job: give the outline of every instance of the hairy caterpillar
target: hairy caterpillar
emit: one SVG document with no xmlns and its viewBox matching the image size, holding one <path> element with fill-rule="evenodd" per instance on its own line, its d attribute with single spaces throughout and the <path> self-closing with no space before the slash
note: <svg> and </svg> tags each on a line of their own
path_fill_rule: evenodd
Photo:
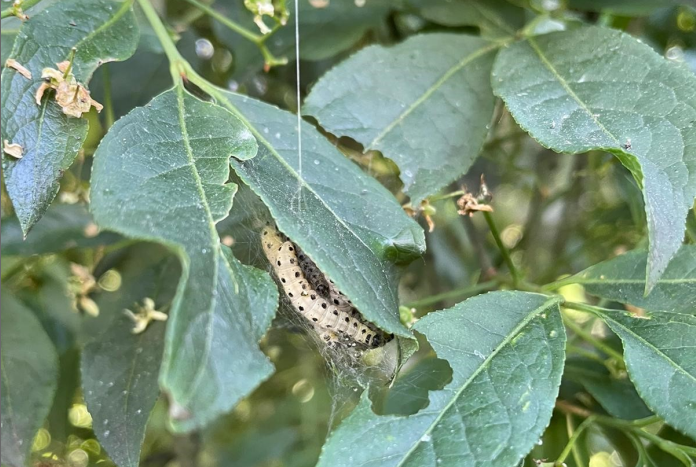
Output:
<svg viewBox="0 0 696 467">
<path fill-rule="evenodd" d="M 344 295 L 319 270 L 309 257 L 299 250 L 297 246 L 272 226 L 267 226 L 260 232 L 264 252 L 292 305 L 312 326 L 323 341 L 332 346 L 343 344 L 354 346 L 358 345 L 373 347 L 379 347 L 387 341 L 383 332 L 364 320 L 358 311 Z"/>
</svg>

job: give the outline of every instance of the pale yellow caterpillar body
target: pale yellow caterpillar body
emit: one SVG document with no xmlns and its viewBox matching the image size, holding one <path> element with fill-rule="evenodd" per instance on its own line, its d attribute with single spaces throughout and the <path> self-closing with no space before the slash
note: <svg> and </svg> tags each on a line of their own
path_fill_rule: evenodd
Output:
<svg viewBox="0 0 696 467">
<path fill-rule="evenodd" d="M 332 346 L 337 345 L 379 347 L 387 341 L 383 332 L 364 320 L 360 314 L 345 296 L 321 273 L 313 262 L 291 241 L 272 226 L 265 226 L 260 234 L 264 252 L 270 263 L 277 278 L 295 310 L 308 321 L 323 341 Z"/>
</svg>

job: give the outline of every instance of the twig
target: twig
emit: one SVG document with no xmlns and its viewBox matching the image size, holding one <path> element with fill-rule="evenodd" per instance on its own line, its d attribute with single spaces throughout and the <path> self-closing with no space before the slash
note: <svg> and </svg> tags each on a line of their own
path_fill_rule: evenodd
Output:
<svg viewBox="0 0 696 467">
<path fill-rule="evenodd" d="M 7 8 L 0 13 L 0 20 L 11 16 L 16 16 L 21 17 L 25 11 L 32 7 L 36 4 L 42 0 L 24 0 L 19 2 L 14 3 L 12 6 Z"/>
<path fill-rule="evenodd" d="M 200 10 L 230 29 L 258 46 L 264 58 L 264 61 L 267 67 L 287 64 L 288 60 L 284 57 L 279 58 L 274 56 L 265 43 L 269 37 L 273 35 L 282 25 L 278 22 L 267 34 L 260 35 L 249 30 L 228 18 L 209 6 L 197 0 L 184 0 Z"/>
<path fill-rule="evenodd" d="M 511 258 L 508 250 L 502 241 L 499 231 L 490 213 L 484 211 L 483 214 L 496 243 L 511 274 L 514 288 L 518 288 L 520 281 L 519 274 Z"/>
<path fill-rule="evenodd" d="M 103 66 L 103 75 L 104 97 L 105 119 L 105 130 L 107 130 L 112 126 L 115 121 L 115 118 L 113 105 L 111 87 L 109 64 L 105 63 Z"/>
<path fill-rule="evenodd" d="M 669 453 L 689 466 L 687 456 L 696 456 L 696 448 L 676 443 L 662 438 L 650 432 L 643 430 L 643 428 L 652 424 L 663 421 L 660 417 L 654 415 L 646 418 L 635 420 L 624 420 L 596 414 L 588 410 L 565 401 L 557 400 L 555 404 L 556 409 L 565 414 L 573 414 L 587 419 L 592 418 L 592 422 L 621 429 L 626 432 L 634 434 L 653 443 L 662 450 Z"/>
<path fill-rule="evenodd" d="M 420 300 L 417 300 L 403 305 L 409 308 L 418 308 L 432 305 L 441 301 L 446 300 L 475 295 L 493 288 L 499 283 L 493 279 L 482 283 L 453 290 L 439 294 L 430 296 Z"/>
<path fill-rule="evenodd" d="M 610 357 L 614 358 L 618 364 L 623 365 L 623 355 L 615 350 L 599 339 L 596 338 L 570 319 L 563 315 L 562 317 L 565 325 L 584 340 Z M 566 303 L 562 306 L 569 308 L 573 308 Z"/>
<path fill-rule="evenodd" d="M 478 261 L 481 269 L 481 277 L 484 279 L 490 279 L 496 276 L 497 272 L 492 263 L 486 251 L 485 246 L 481 240 L 478 232 L 470 217 L 468 216 L 462 216 L 462 218 L 467 235 L 477 256 Z"/>
</svg>

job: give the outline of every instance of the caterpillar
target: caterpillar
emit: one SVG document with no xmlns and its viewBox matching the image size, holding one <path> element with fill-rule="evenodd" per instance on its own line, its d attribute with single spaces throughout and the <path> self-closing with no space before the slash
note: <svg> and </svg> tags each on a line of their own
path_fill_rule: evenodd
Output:
<svg viewBox="0 0 696 467">
<path fill-rule="evenodd" d="M 261 238 L 264 252 L 272 266 L 275 275 L 295 310 L 308 321 L 323 341 L 331 346 L 342 345 L 368 347 L 378 347 L 387 342 L 385 334 L 370 323 L 365 321 L 356 308 L 352 304 L 317 267 L 306 254 L 299 249 L 294 243 L 272 226 L 268 225 L 262 229 Z"/>
</svg>

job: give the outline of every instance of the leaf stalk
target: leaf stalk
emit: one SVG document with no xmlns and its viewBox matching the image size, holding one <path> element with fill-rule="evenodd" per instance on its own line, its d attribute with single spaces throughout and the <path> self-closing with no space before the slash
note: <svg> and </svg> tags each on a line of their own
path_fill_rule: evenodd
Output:
<svg viewBox="0 0 696 467">
<path fill-rule="evenodd" d="M 649 441 L 662 450 L 672 455 L 687 465 L 692 465 L 687 456 L 696 456 L 696 448 L 680 444 L 664 439 L 657 435 L 643 429 L 644 427 L 663 421 L 660 417 L 654 415 L 646 418 L 635 420 L 624 420 L 596 414 L 586 409 L 574 405 L 565 401 L 559 400 L 555 402 L 555 409 L 565 414 L 577 415 L 586 419 L 592 419 L 592 423 L 597 423 L 603 425 L 621 429 Z"/>
<path fill-rule="evenodd" d="M 278 21 L 275 25 L 267 34 L 257 34 L 249 30 L 223 15 L 208 5 L 196 0 L 184 0 L 233 31 L 255 44 L 260 50 L 264 59 L 266 71 L 274 66 L 280 65 L 284 65 L 288 63 L 288 59 L 284 57 L 275 57 L 268 48 L 266 44 L 267 39 L 271 36 L 282 26 Z"/>
<path fill-rule="evenodd" d="M 13 5 L 3 10 L 0 14 L 0 20 L 11 16 L 16 16 L 21 19 L 28 19 L 23 11 L 32 7 L 36 4 L 42 0 L 21 0 L 19 1 L 15 1 Z"/>
<path fill-rule="evenodd" d="M 493 289 L 499 282 L 495 280 L 490 280 L 479 284 L 471 285 L 439 294 L 430 296 L 420 300 L 417 300 L 403 305 L 409 308 L 419 308 L 429 306 L 437 303 L 441 301 L 446 300 L 471 296 Z"/>
</svg>

